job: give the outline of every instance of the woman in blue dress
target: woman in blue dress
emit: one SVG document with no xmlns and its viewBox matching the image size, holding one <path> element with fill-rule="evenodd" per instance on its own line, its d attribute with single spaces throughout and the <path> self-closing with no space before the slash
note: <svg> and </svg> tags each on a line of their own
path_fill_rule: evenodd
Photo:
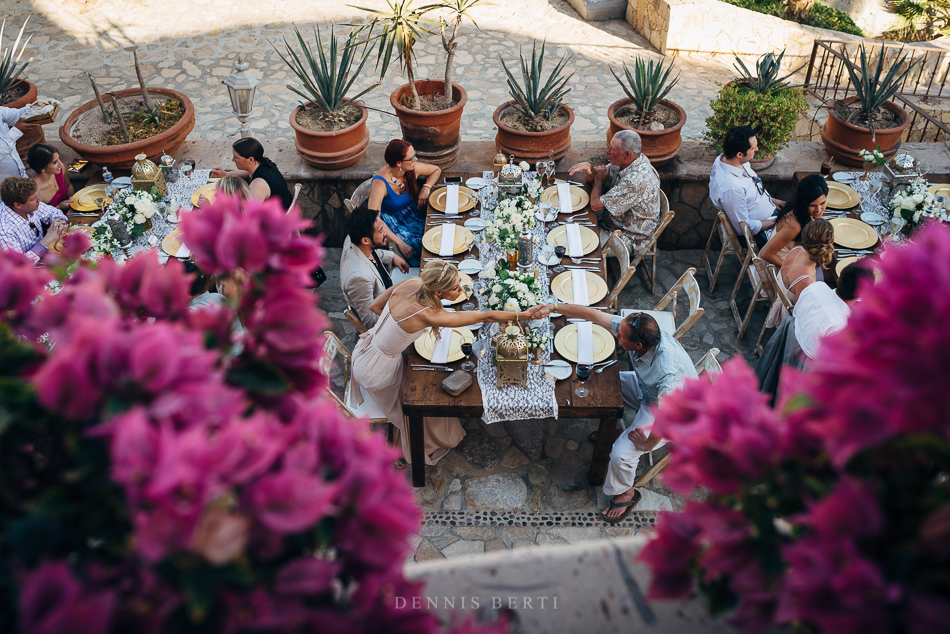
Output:
<svg viewBox="0 0 950 634">
<path fill-rule="evenodd" d="M 421 242 L 425 226 L 425 211 L 428 198 L 441 173 L 441 169 L 437 166 L 417 161 L 414 148 L 406 141 L 395 139 L 388 144 L 384 157 L 387 165 L 378 171 L 373 180 L 368 203 L 369 209 L 379 210 L 386 227 L 386 237 L 395 244 L 411 266 L 416 267 L 420 266 Z M 426 177 L 426 183 L 420 187 L 418 177 Z"/>
</svg>

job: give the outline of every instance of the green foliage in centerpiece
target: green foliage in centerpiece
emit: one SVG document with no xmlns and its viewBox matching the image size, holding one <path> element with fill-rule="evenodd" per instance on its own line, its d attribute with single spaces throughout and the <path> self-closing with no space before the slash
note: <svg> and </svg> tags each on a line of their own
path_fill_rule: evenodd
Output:
<svg viewBox="0 0 950 634">
<path fill-rule="evenodd" d="M 540 283 L 533 273 L 509 269 L 506 260 L 500 259 L 487 265 L 479 276 L 483 286 L 480 292 L 480 300 L 483 307 L 490 310 L 522 311 L 537 304 L 541 289 Z"/>
</svg>

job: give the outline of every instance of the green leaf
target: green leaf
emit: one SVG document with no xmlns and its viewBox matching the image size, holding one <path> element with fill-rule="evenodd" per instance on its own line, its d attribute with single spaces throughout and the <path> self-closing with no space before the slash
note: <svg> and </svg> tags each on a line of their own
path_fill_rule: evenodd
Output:
<svg viewBox="0 0 950 634">
<path fill-rule="evenodd" d="M 290 384 L 275 365 L 268 362 L 257 360 L 253 360 L 248 363 L 230 368 L 227 372 L 227 380 L 233 385 L 243 387 L 256 392 L 267 394 L 277 394 L 285 392 L 290 388 Z"/>
<path fill-rule="evenodd" d="M 203 622 L 212 606 L 217 585 L 217 572 L 208 565 L 203 562 L 193 568 L 182 571 L 181 582 L 188 607 L 188 611 L 193 621 Z"/>
</svg>

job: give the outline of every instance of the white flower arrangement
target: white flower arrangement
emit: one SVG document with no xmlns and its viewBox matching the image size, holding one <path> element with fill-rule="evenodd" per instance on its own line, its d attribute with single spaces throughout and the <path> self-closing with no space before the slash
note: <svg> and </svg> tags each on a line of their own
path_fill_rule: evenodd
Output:
<svg viewBox="0 0 950 634">
<path fill-rule="evenodd" d="M 867 150 L 861 150 L 857 153 L 863 160 L 869 163 L 874 163 L 881 166 L 885 165 L 886 161 L 884 156 L 880 149 L 880 145 L 875 150 L 871 151 Z"/>
<path fill-rule="evenodd" d="M 544 191 L 542 185 L 540 176 L 536 176 L 535 178 L 523 181 L 522 190 L 523 194 L 532 200 L 539 201 Z"/>
<path fill-rule="evenodd" d="M 527 198 L 523 196 L 504 197 L 499 201 L 493 213 L 494 220 L 502 220 L 511 224 L 519 224 L 518 231 L 520 232 L 524 227 L 532 228 L 536 226 L 537 222 L 535 215 L 537 209 L 536 205 Z"/>
<path fill-rule="evenodd" d="M 934 195 L 930 194 L 928 181 L 923 178 L 915 178 L 903 190 L 895 193 L 890 201 L 890 205 L 894 218 L 904 220 L 911 229 L 917 227 L 925 217 L 935 217 L 942 220 L 946 218 L 946 212 L 942 209 L 933 210 Z"/>
<path fill-rule="evenodd" d="M 492 262 L 485 266 L 479 276 L 483 284 L 480 293 L 481 305 L 487 309 L 492 310 L 524 311 L 528 308 L 537 304 L 540 291 L 540 284 L 532 273 L 508 270 L 507 263 L 503 258 Z"/>
<path fill-rule="evenodd" d="M 159 211 L 156 203 L 161 199 L 154 187 L 152 192 L 128 189 L 118 193 L 114 202 L 105 207 L 103 218 L 122 220 L 133 239 L 141 236 L 144 232 L 148 221 Z"/>
<path fill-rule="evenodd" d="M 522 161 L 518 164 L 523 173 L 529 171 L 530 167 L 529 163 L 525 161 Z"/>
<path fill-rule="evenodd" d="M 120 250 L 121 246 L 114 236 L 106 220 L 102 219 L 91 225 L 94 230 L 90 236 L 91 248 L 84 257 L 87 256 L 92 259 L 97 260 L 110 255 L 114 252 Z"/>
<path fill-rule="evenodd" d="M 532 328 L 529 332 L 528 338 L 529 348 L 542 348 L 547 344 L 549 337 L 548 329 L 544 327 L 539 327 L 537 328 Z"/>
</svg>

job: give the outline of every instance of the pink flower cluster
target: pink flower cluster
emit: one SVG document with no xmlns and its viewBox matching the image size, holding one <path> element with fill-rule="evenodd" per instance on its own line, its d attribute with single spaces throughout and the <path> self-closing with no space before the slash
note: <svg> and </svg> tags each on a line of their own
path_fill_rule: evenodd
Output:
<svg viewBox="0 0 950 634">
<path fill-rule="evenodd" d="M 161 267 L 152 252 L 116 263 L 82 264 L 56 294 L 43 294 L 51 275 L 17 254 L 0 254 L 0 326 L 31 340 L 45 333 L 54 344 L 52 350 L 31 346 L 40 359 L 20 378 L 35 387 L 35 411 L 57 422 L 54 443 L 42 435 L 35 440 L 48 453 L 32 463 L 48 465 L 41 475 L 59 490 L 100 493 L 87 499 L 81 523 L 60 527 L 81 545 L 68 564 L 51 550 L 33 566 L 0 545 L 3 567 L 19 571 L 18 627 L 24 632 L 163 631 L 172 620 L 208 631 L 441 632 L 433 615 L 394 600 L 421 595 L 421 587 L 402 578 L 402 565 L 421 517 L 408 482 L 390 466 L 397 453 L 361 421 L 347 420 L 321 390 L 327 379 L 320 373 L 322 317 L 315 296 L 305 288 L 321 256 L 318 240 L 296 234 L 304 226 L 296 211 L 286 215 L 276 203 L 241 202 L 223 197 L 183 220 L 185 240 L 204 269 L 222 275 L 241 268 L 249 277 L 230 308 L 188 311 L 189 278 L 176 260 Z M 18 453 L 38 420 L 22 419 L 0 438 L 0 446 L 13 437 Z M 245 333 L 237 339 L 230 326 L 237 316 Z M 40 508 L 35 499 L 23 499 L 22 509 Z M 96 465 L 98 452 L 107 454 L 105 469 Z M 66 247 L 82 253 L 82 243 Z M 0 478 L 12 477 L 0 465 Z"/>
<path fill-rule="evenodd" d="M 674 442 L 673 459 L 664 477 L 673 489 L 686 495 L 704 487 L 709 495 L 689 501 L 681 514 L 664 514 L 640 558 L 653 569 L 652 598 L 684 598 L 698 586 L 717 610 L 732 609 L 731 623 L 751 632 L 779 624 L 798 623 L 825 633 L 944 632 L 950 617 L 950 548 L 950 502 L 945 475 L 950 469 L 950 360 L 950 269 L 937 263 L 950 261 L 950 229 L 933 224 L 916 233 L 910 246 L 888 250 L 876 265 L 881 281 L 862 289 L 862 301 L 854 306 L 846 328 L 822 342 L 818 359 L 807 373 L 791 374 L 778 409 L 770 410 L 753 374 L 740 358 L 725 364 L 723 375 L 695 380 L 665 399 L 657 410 L 655 432 Z"/>
</svg>

